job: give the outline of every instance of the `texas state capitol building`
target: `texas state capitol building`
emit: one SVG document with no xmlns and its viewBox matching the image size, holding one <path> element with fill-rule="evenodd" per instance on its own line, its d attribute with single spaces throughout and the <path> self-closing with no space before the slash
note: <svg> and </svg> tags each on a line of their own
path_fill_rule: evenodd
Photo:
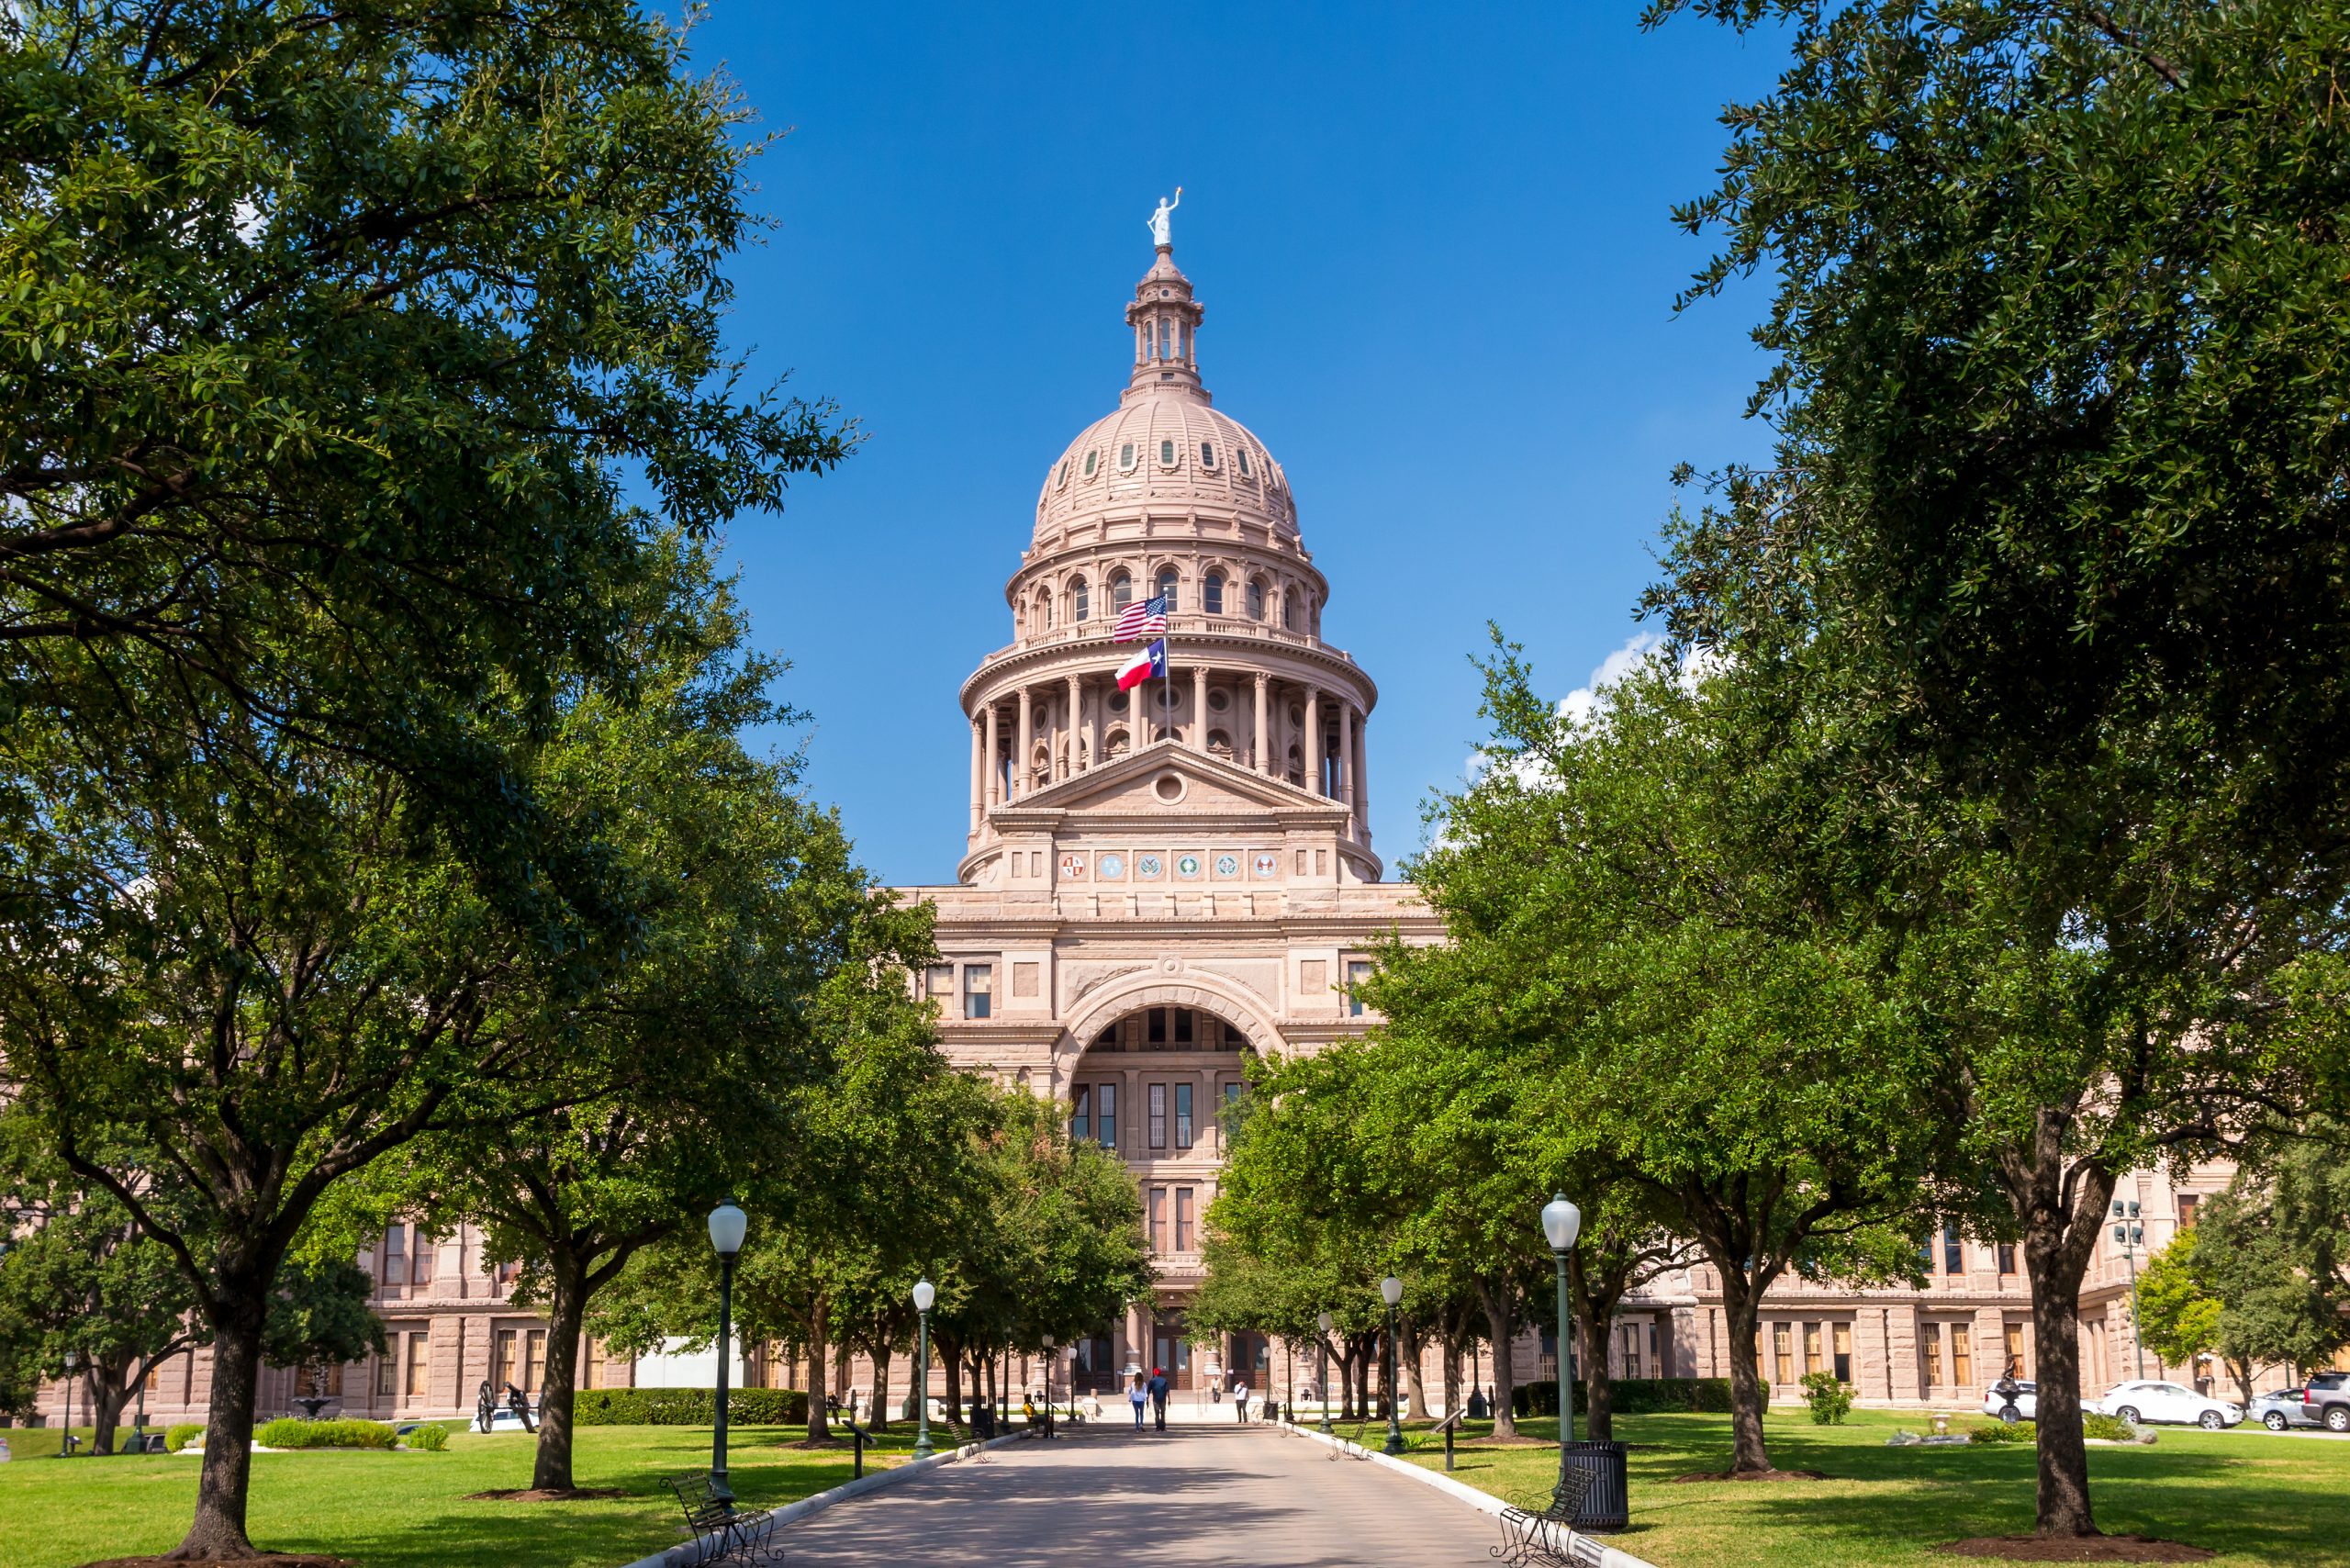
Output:
<svg viewBox="0 0 2350 1568">
<path fill-rule="evenodd" d="M 1406 885 L 1384 881 L 1368 823 L 1368 722 L 1378 698 L 1371 677 L 1321 634 L 1329 586 L 1304 543 L 1286 475 L 1258 436 L 1215 407 L 1198 368 L 1203 308 L 1164 242 L 1125 308 L 1133 362 L 1116 408 L 1080 433 L 1045 472 L 1030 540 L 1005 588 L 1012 641 L 982 660 L 959 692 L 969 733 L 968 833 L 954 883 L 898 890 L 935 906 L 940 962 L 924 975 L 949 1056 L 1066 1104 L 1074 1132 L 1118 1149 L 1139 1179 L 1158 1295 L 1076 1349 L 1078 1385 L 1106 1390 L 1126 1366 L 1164 1366 L 1181 1388 L 1243 1372 L 1260 1389 L 1268 1348 L 1254 1337 L 1190 1345 L 1182 1305 L 1200 1278 L 1201 1226 L 1224 1156 L 1218 1111 L 1243 1088 L 1247 1055 L 1314 1050 L 1370 1023 L 1348 989 L 1378 939 L 1438 940 L 1443 928 Z M 1155 595 L 1168 599 L 1167 676 L 1120 692 L 1114 672 L 1136 649 L 1111 639 L 1121 609 Z"/>
</svg>

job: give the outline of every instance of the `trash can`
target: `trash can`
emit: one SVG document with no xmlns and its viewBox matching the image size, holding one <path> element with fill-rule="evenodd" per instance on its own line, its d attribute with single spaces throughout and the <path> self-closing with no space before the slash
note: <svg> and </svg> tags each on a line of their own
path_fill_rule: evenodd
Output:
<svg viewBox="0 0 2350 1568">
<path fill-rule="evenodd" d="M 1565 1463 L 1570 1471 L 1588 1473 L 1592 1479 L 1571 1527 L 1582 1532 L 1613 1532 L 1628 1527 L 1628 1448 L 1623 1442 L 1580 1440 L 1566 1443 Z"/>
</svg>

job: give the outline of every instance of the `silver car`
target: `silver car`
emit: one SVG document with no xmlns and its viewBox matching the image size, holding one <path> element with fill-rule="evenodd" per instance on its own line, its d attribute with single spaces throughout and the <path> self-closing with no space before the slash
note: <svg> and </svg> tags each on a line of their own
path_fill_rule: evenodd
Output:
<svg viewBox="0 0 2350 1568">
<path fill-rule="evenodd" d="M 2246 1406 L 2246 1419 L 2258 1421 L 2270 1430 L 2281 1432 L 2295 1428 L 2316 1428 L 2322 1425 L 2313 1407 L 2302 1403 L 2302 1390 L 2297 1387 L 2274 1391 L 2255 1396 Z"/>
<path fill-rule="evenodd" d="M 1985 1391 L 1982 1407 L 1985 1414 L 2004 1420 L 2034 1420 L 2036 1417 L 2036 1382 L 2020 1380 L 2015 1384 L 2015 1394 L 2011 1401 L 2002 1394 L 1997 1383 Z"/>
</svg>

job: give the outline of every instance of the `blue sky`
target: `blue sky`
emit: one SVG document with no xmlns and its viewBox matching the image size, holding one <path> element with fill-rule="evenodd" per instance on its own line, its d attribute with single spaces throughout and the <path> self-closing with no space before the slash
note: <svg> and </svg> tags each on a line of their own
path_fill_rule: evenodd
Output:
<svg viewBox="0 0 2350 1568">
<path fill-rule="evenodd" d="M 758 202 L 778 227 L 739 260 L 731 335 L 762 377 L 790 371 L 794 391 L 834 398 L 867 434 L 848 465 L 798 487 L 784 514 L 739 520 L 728 540 L 760 644 L 793 662 L 783 693 L 808 714 L 809 788 L 839 806 L 867 865 L 893 882 L 951 880 L 967 824 L 968 733 L 955 705 L 962 677 L 1011 635 L 1002 587 L 1028 537 L 1038 484 L 1069 439 L 1115 403 L 1131 346 L 1121 311 L 1151 256 L 1144 218 L 1180 183 L 1175 252 L 1206 307 L 1201 365 L 1220 407 L 1255 430 L 1288 469 L 1306 543 L 1333 585 L 1324 630 L 1381 684 L 1370 732 L 1374 841 L 1392 867 L 1420 843 L 1427 791 L 1456 783 L 1480 733 L 1472 655 L 1498 620 L 1562 696 L 1629 641 L 1677 461 L 1707 467 L 1762 452 L 1766 432 L 1740 416 L 1762 364 L 1745 335 L 1764 303 L 1762 279 L 1676 319 L 1671 298 L 1708 249 L 1670 225 L 1669 205 L 1707 188 L 1722 146 L 1719 105 L 1760 93 L 1782 63 L 1778 46 L 1687 20 L 1643 36 L 1633 0 L 1516 6 L 803 6 L 718 0 L 693 39 L 698 67 L 724 66 L 782 142 L 760 161 Z"/>
</svg>

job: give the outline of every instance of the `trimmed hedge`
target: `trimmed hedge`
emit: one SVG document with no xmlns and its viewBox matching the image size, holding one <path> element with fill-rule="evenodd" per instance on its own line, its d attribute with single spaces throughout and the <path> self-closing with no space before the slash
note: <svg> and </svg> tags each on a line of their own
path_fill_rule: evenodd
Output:
<svg viewBox="0 0 2350 1568">
<path fill-rule="evenodd" d="M 172 1424 L 165 1433 L 165 1444 L 167 1451 L 173 1453 L 181 1452 L 189 1443 L 201 1436 L 206 1428 L 202 1424 Z"/>
<path fill-rule="evenodd" d="M 711 1388 L 620 1388 L 579 1391 L 575 1396 L 574 1421 L 576 1426 L 706 1426 L 715 1422 L 715 1390 Z M 804 1390 L 749 1388 L 729 1390 L 727 1411 L 730 1425 L 805 1425 L 809 1412 L 809 1395 Z"/>
<path fill-rule="evenodd" d="M 1684 1413 L 1729 1413 L 1731 1408 L 1730 1387 L 1728 1378 L 1671 1378 L 1663 1379 L 1616 1379 L 1611 1382 L 1611 1408 L 1614 1414 Z M 1516 1384 L 1513 1390 L 1513 1408 L 1519 1417 L 1558 1415 L 1558 1399 L 1556 1380 L 1534 1380 Z M 1583 1410 L 1578 1394 L 1578 1414 Z"/>
<path fill-rule="evenodd" d="M 418 1426 L 402 1439 L 406 1447 L 413 1450 L 433 1452 L 446 1451 L 451 1429 L 445 1425 L 436 1422 L 429 1422 Z"/>
<path fill-rule="evenodd" d="M 396 1446 L 392 1428 L 372 1421 L 345 1419 L 311 1421 L 281 1417 L 263 1425 L 254 1437 L 265 1448 L 289 1450 L 321 1449 L 365 1449 L 390 1450 Z"/>
</svg>

